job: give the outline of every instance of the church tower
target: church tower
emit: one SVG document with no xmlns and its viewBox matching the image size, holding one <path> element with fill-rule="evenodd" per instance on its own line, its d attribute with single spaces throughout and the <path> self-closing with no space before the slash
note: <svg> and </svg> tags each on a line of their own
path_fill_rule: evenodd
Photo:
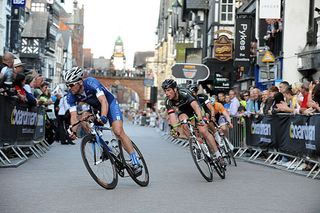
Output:
<svg viewBox="0 0 320 213">
<path fill-rule="evenodd" d="M 120 36 L 119 35 L 115 42 L 113 54 L 111 57 L 111 68 L 115 71 L 121 71 L 125 70 L 126 66 L 126 58 L 125 58 L 123 42 Z"/>
</svg>

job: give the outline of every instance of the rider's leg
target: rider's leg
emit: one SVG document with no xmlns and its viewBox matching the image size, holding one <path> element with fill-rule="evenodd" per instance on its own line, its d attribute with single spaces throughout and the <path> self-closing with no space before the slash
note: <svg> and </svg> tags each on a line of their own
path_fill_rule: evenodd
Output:
<svg viewBox="0 0 320 213">
<path fill-rule="evenodd" d="M 117 121 L 113 121 L 112 126 L 113 133 L 114 133 L 116 137 L 120 140 L 122 145 L 127 152 L 130 153 L 134 152 L 134 150 L 130 139 L 125 132 L 123 128 L 123 122 L 120 120 L 115 120 Z"/>
<path fill-rule="evenodd" d="M 131 160 L 133 164 L 139 165 L 141 163 L 139 162 L 130 139 L 125 132 L 123 128 L 123 122 L 120 120 L 116 120 L 112 122 L 112 129 L 116 137 L 120 140 L 122 145 L 124 148 L 130 155 Z"/>
<path fill-rule="evenodd" d="M 217 157 L 221 156 L 221 155 L 217 147 L 217 145 L 213 136 L 208 130 L 207 125 L 198 125 L 199 132 L 201 133 L 201 134 L 206 140 L 208 144 L 210 150 L 214 152 L 216 156 Z"/>
<path fill-rule="evenodd" d="M 183 124 L 185 125 L 182 125 L 183 130 L 185 135 L 186 135 L 187 138 L 191 137 L 190 136 L 189 128 L 188 128 L 187 124 Z M 179 116 L 179 120 L 182 121 L 183 120 L 187 120 L 189 118 L 188 115 L 184 114 L 180 114 Z"/>
<path fill-rule="evenodd" d="M 227 125 L 225 124 L 220 126 L 222 127 L 221 128 L 225 136 L 225 137 L 230 138 L 228 137 L 229 135 L 229 129 Z"/>
</svg>

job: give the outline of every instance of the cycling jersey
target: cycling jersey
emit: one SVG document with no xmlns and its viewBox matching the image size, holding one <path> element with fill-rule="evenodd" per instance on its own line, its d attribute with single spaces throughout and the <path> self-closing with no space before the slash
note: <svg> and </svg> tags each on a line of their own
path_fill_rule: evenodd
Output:
<svg viewBox="0 0 320 213">
<path fill-rule="evenodd" d="M 116 120 L 123 120 L 122 114 L 120 108 L 116 99 L 111 92 L 106 89 L 97 79 L 90 77 L 89 77 L 84 80 L 83 81 L 84 90 L 82 94 L 73 95 L 71 92 L 68 93 L 67 98 L 67 103 L 69 104 L 70 108 L 70 112 L 78 111 L 77 110 L 77 103 L 82 102 L 89 104 L 92 107 L 97 110 L 101 111 L 101 105 L 98 99 L 99 96 L 104 95 L 105 95 L 106 98 L 108 103 L 108 114 L 107 116 L 109 120 L 110 124 L 111 124 Z"/>
<path fill-rule="evenodd" d="M 226 119 L 223 114 L 224 112 L 225 114 L 226 110 L 222 104 L 218 102 L 215 102 L 213 106 L 215 115 L 215 119 L 218 121 L 219 125 L 223 123 L 226 123 Z"/>
<path fill-rule="evenodd" d="M 194 111 L 191 105 L 192 102 L 196 100 L 188 90 L 184 89 L 179 89 L 177 90 L 178 94 L 178 100 L 170 100 L 167 98 L 166 97 L 165 103 L 167 110 L 168 114 L 175 112 L 177 109 L 178 115 L 185 113 L 190 117 L 191 117 L 194 115 Z"/>
<path fill-rule="evenodd" d="M 207 104 L 211 102 L 210 101 L 207 95 L 203 94 L 199 94 L 197 95 L 197 99 L 199 103 L 199 104 L 203 109 L 206 113 L 211 114 L 209 108 L 208 110 Z"/>
</svg>

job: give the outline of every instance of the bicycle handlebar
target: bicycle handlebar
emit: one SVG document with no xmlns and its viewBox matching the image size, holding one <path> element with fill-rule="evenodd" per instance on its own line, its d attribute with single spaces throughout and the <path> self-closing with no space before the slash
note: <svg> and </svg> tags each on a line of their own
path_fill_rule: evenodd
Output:
<svg viewBox="0 0 320 213">
<path fill-rule="evenodd" d="M 172 128 L 175 128 L 183 124 L 186 124 L 195 118 L 197 117 L 195 116 L 193 116 L 187 119 L 185 119 L 177 123 L 178 124 L 171 125 Z"/>
<path fill-rule="evenodd" d="M 216 121 L 210 120 L 210 122 L 211 122 L 219 129 L 220 129 L 222 125 L 219 125 Z M 227 125 L 231 125 L 230 124 L 227 120 L 225 124 Z"/>
</svg>

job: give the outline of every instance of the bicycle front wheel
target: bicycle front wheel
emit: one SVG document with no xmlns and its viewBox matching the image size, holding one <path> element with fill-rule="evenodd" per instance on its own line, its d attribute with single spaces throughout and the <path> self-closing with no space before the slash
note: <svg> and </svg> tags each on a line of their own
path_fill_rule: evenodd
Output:
<svg viewBox="0 0 320 213">
<path fill-rule="evenodd" d="M 147 165 L 145 160 L 141 152 L 137 146 L 133 141 L 131 141 L 134 150 L 137 155 L 138 160 L 140 163 L 142 167 L 142 169 L 141 174 L 137 175 L 135 175 L 131 167 L 132 166 L 131 163 L 130 155 L 124 150 L 122 144 L 121 146 L 121 142 L 119 142 L 120 152 L 123 162 L 125 162 L 126 166 L 126 169 L 131 178 L 139 185 L 143 187 L 147 186 L 149 183 L 149 174 Z"/>
<path fill-rule="evenodd" d="M 91 135 L 87 135 L 82 139 L 81 148 L 81 153 L 83 161 L 91 177 L 101 186 L 106 189 L 114 189 L 118 182 L 118 177 L 114 163 L 114 160 L 109 153 L 103 146 L 103 145 L 97 142 L 95 136 Z"/>
<path fill-rule="evenodd" d="M 190 149 L 192 157 L 197 168 L 201 174 L 208 182 L 212 182 L 213 180 L 213 174 L 211 166 L 207 159 L 207 158 L 203 152 L 198 145 L 196 139 L 194 138 L 190 138 L 189 141 Z"/>
</svg>

